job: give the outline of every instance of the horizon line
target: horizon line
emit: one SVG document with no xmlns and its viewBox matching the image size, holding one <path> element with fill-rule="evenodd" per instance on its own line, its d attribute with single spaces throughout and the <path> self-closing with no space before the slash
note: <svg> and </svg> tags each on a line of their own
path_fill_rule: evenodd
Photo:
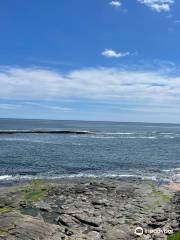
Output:
<svg viewBox="0 0 180 240">
<path fill-rule="evenodd" d="M 180 123 L 166 122 L 152 122 L 136 121 L 123 121 L 107 120 L 91 120 L 75 119 L 57 119 L 43 118 L 45 119 L 41 118 L 23 118 L 7 117 L 0 117 L 0 120 L 8 120 L 6 119 L 11 120 L 30 120 L 34 121 L 39 120 L 57 121 L 74 121 L 79 122 L 77 121 L 86 122 L 102 122 L 119 123 L 123 123 L 140 124 L 165 124 L 176 125 L 180 125 Z"/>
</svg>

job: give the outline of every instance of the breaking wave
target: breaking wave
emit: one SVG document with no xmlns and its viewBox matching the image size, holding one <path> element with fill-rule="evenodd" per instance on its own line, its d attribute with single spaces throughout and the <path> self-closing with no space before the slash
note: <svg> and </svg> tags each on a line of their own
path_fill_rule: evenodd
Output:
<svg viewBox="0 0 180 240">
<path fill-rule="evenodd" d="M 36 175 L 19 175 L 21 174 L 13 175 L 1 175 L 0 177 L 0 181 L 25 181 L 37 179 L 48 180 L 68 179 L 86 179 L 91 178 L 95 179 L 102 178 L 124 179 L 145 180 L 155 181 L 168 182 L 175 182 L 180 183 L 180 168 L 178 171 L 176 168 L 176 175 L 173 170 L 173 174 L 155 174 L 149 174 L 145 173 L 141 174 L 131 174 L 106 173 L 94 174 L 90 173 L 86 173 L 68 174 L 41 175 L 42 174 Z M 170 170 L 162 170 L 165 172 L 169 173 Z"/>
</svg>

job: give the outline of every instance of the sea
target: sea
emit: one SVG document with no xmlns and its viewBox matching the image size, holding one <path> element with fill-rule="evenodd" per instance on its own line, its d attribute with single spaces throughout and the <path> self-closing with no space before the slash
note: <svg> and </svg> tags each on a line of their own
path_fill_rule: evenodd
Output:
<svg viewBox="0 0 180 240">
<path fill-rule="evenodd" d="M 0 119 L 0 184 L 10 183 L 14 183 L 36 179 L 72 179 L 95 178 L 108 178 L 140 180 L 150 180 L 162 182 L 180 182 L 180 125 L 176 124 L 131 123 L 117 122 L 72 121 L 52 120 Z"/>
</svg>

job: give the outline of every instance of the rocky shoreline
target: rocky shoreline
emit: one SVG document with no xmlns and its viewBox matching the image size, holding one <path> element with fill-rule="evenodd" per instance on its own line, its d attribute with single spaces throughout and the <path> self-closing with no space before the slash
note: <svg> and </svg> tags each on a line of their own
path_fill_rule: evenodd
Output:
<svg viewBox="0 0 180 240">
<path fill-rule="evenodd" d="M 159 239 L 179 239 L 180 221 L 180 191 L 174 191 L 164 186 L 149 182 L 131 182 L 108 179 L 103 179 L 99 180 L 90 180 L 74 182 L 43 182 L 36 180 L 29 184 L 23 186 L 5 187 L 0 187 L 0 240 L 62 240 L 96 240 L 101 239 L 108 240 Z"/>
</svg>

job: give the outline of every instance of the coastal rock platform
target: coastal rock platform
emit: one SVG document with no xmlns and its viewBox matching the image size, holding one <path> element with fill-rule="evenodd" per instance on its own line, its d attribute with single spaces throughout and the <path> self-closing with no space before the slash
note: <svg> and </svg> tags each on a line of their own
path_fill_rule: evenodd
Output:
<svg viewBox="0 0 180 240">
<path fill-rule="evenodd" d="M 178 237 L 180 228 L 180 192 L 167 187 L 150 182 L 132 182 L 105 179 L 101 180 L 90 180 L 74 182 L 43 182 L 36 180 L 29 184 L 23 186 L 5 187 L 0 187 L 0 240 L 98 240 L 102 239 L 107 240 L 127 240 L 140 239 L 144 240 L 153 239 L 170 239 L 173 235 Z"/>
</svg>

